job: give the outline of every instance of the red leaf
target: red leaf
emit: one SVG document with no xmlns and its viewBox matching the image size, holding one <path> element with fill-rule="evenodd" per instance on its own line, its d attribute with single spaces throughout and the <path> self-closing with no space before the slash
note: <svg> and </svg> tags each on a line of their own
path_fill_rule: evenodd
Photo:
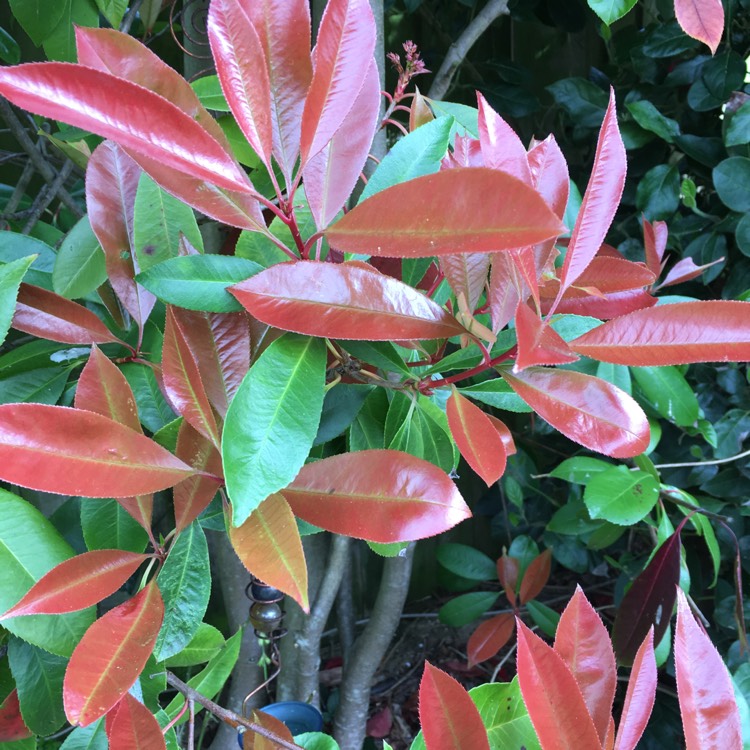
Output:
<svg viewBox="0 0 750 750">
<path fill-rule="evenodd" d="M 612 630 L 612 639 L 619 663 L 628 666 L 633 663 L 637 650 L 649 632 L 650 628 L 654 627 L 654 640 L 657 644 L 666 632 L 671 616 L 676 594 L 675 588 L 679 582 L 680 574 L 680 553 L 681 547 L 679 533 L 673 533 L 657 550 L 649 563 L 633 582 L 620 603 Z"/>
<path fill-rule="evenodd" d="M 721 0 L 675 0 L 674 4 L 676 17 L 683 30 L 690 36 L 706 44 L 711 50 L 714 55 L 722 38 L 724 23 L 724 9 Z"/>
<path fill-rule="evenodd" d="M 469 309 L 473 310 L 482 294 L 485 287 L 492 257 L 486 253 L 457 253 L 444 255 L 439 258 L 440 269 L 445 276 L 448 283 L 456 296 L 463 294 L 466 300 Z"/>
<path fill-rule="evenodd" d="M 116 141 L 122 146 L 163 162 L 167 166 L 224 188 L 241 192 L 251 192 L 250 183 L 236 162 L 202 126 L 166 99 L 142 87 L 104 72 L 80 65 L 51 62 L 47 63 L 30 63 L 0 70 L 0 93 L 15 104 L 36 114 L 62 121 Z"/>
<path fill-rule="evenodd" d="M 567 162 L 552 134 L 542 141 L 533 141 L 527 155 L 533 185 L 557 216 L 562 220 L 567 204 L 570 186 Z"/>
<path fill-rule="evenodd" d="M 341 251 L 389 257 L 427 257 L 455 253 L 458 247 L 463 252 L 494 252 L 533 244 L 558 235 L 564 228 L 536 191 L 506 173 L 481 167 L 444 170 L 387 188 L 359 204 L 325 232 L 332 246 Z"/>
<path fill-rule="evenodd" d="M 659 276 L 661 272 L 662 262 L 668 238 L 668 228 L 666 222 L 662 221 L 655 221 L 652 225 L 644 216 L 643 221 L 643 226 L 645 253 L 647 267 L 653 273 L 655 277 Z"/>
<path fill-rule="evenodd" d="M 683 591 L 677 587 L 676 591 L 678 608 L 674 647 L 675 669 L 679 702 L 687 750 L 720 750 L 743 747 L 740 717 L 731 679 L 723 660 L 708 636 L 696 621 Z"/>
<path fill-rule="evenodd" d="M 600 740 L 603 745 L 608 730 L 617 683 L 616 663 L 609 636 L 601 619 L 588 601 L 580 587 L 579 586 L 563 612 L 557 628 L 554 649 L 569 667 L 582 694 Z"/>
<path fill-rule="evenodd" d="M 213 477 L 197 474 L 175 485 L 173 492 L 173 498 L 176 532 L 180 532 L 189 526 L 209 504 L 218 491 L 217 481 Z M 214 445 L 187 422 L 183 422 L 178 433 L 176 449 L 176 456 L 198 471 L 204 471 L 215 476 L 222 476 L 222 466 L 221 455 Z"/>
<path fill-rule="evenodd" d="M 106 717 L 106 733 L 109 743 L 109 750 L 166 750 L 165 740 L 159 723 L 150 711 L 134 697 L 128 693 Z"/>
<path fill-rule="evenodd" d="M 118 550 L 95 550 L 74 557 L 60 563 L 37 581 L 18 603 L 2 615 L 1 619 L 23 615 L 46 614 L 60 614 L 77 611 L 94 605 L 118 590 L 149 556 Z"/>
<path fill-rule="evenodd" d="M 20 403 L 0 405 L 0 478 L 13 484 L 47 492 L 88 497 L 125 497 L 150 493 L 169 487 L 193 473 L 192 469 L 152 440 L 99 414 L 67 407 Z"/>
<path fill-rule="evenodd" d="M 579 288 L 594 287 L 604 294 L 630 290 L 650 286 L 656 279 L 656 275 L 642 263 L 636 263 L 622 259 L 598 255 L 581 274 L 573 287 L 569 288 L 566 292 L 566 297 L 577 292 Z"/>
<path fill-rule="evenodd" d="M 747 302 L 727 301 L 696 301 L 659 306 L 614 319 L 574 340 L 570 345 L 573 350 L 581 354 L 601 361 L 632 366 L 655 366 L 717 361 L 723 362 L 732 361 L 742 362 L 750 360 L 750 306 Z"/>
<path fill-rule="evenodd" d="M 492 254 L 490 281 L 488 296 L 493 333 L 497 333 L 507 325 L 513 318 L 522 296 L 526 299 L 527 289 L 511 252 L 500 252 Z"/>
<path fill-rule="evenodd" d="M 663 281 L 658 288 L 662 288 L 668 286 L 684 282 L 695 278 L 699 276 L 708 268 L 723 261 L 723 257 L 706 264 L 699 266 L 696 265 L 692 258 L 688 257 L 677 262 L 670 270 Z"/>
<path fill-rule="evenodd" d="M 499 419 L 488 413 L 486 416 L 488 417 L 499 434 L 504 444 L 506 455 L 510 456 L 516 453 L 516 447 L 511 433 L 508 427 Z"/>
<path fill-rule="evenodd" d="M 20 712 L 20 707 L 17 690 L 15 688 L 5 699 L 0 706 L 0 742 L 12 742 L 18 740 L 22 740 L 33 736 L 33 733 L 26 726 Z"/>
<path fill-rule="evenodd" d="M 257 507 L 240 527 L 229 526 L 229 534 L 232 546 L 247 570 L 260 580 L 292 597 L 305 612 L 309 612 L 307 568 L 300 535 L 292 511 L 282 494 L 272 494 Z"/>
<path fill-rule="evenodd" d="M 366 734 L 368 737 L 385 738 L 390 734 L 393 724 L 393 716 L 390 707 L 386 705 L 385 707 L 373 715 L 367 720 L 366 727 Z"/>
<path fill-rule="evenodd" d="M 507 644 L 514 632 L 515 624 L 513 616 L 507 612 L 495 616 L 479 625 L 469 638 L 467 645 L 467 652 L 469 664 L 474 665 L 491 658 Z"/>
<path fill-rule="evenodd" d="M 251 714 L 252 721 L 281 738 L 285 740 L 290 744 L 293 744 L 293 738 L 290 731 L 287 726 L 273 716 L 261 710 L 257 711 L 253 710 Z M 244 750 L 277 750 L 279 747 L 278 743 L 258 733 L 248 730 L 243 735 Z"/>
<path fill-rule="evenodd" d="M 113 335 L 95 314 L 81 305 L 42 288 L 23 283 L 20 288 L 16 310 L 12 326 L 18 330 L 49 340 L 72 344 L 115 343 L 123 343 Z"/>
<path fill-rule="evenodd" d="M 358 263 L 333 264 L 310 261 L 297 261 L 275 265 L 230 288 L 231 292 L 254 317 L 277 328 L 308 335 L 342 339 L 395 340 L 446 338 L 467 332 L 450 313 L 424 295 L 405 284 Z"/>
<path fill-rule="evenodd" d="M 208 20 L 208 36 L 222 90 L 240 128 L 250 144 L 267 168 L 271 170 L 272 136 L 271 113 L 271 91 L 265 54 L 260 40 L 251 19 L 249 7 L 253 0 L 213 0 L 210 6 Z"/>
<path fill-rule="evenodd" d="M 593 317 L 605 320 L 625 315 L 657 305 L 657 299 L 646 290 L 638 289 L 606 294 L 602 297 L 592 295 L 584 291 L 571 286 L 554 310 L 559 314 L 570 314 Z M 552 308 L 551 300 L 542 300 L 541 308 L 543 314 L 549 314 Z"/>
<path fill-rule="evenodd" d="M 489 487 L 500 478 L 505 470 L 507 457 L 504 442 L 500 434 L 485 413 L 454 389 L 447 403 L 446 411 L 450 430 L 462 456 Z"/>
<path fill-rule="evenodd" d="M 202 382 L 197 364 L 182 330 L 173 312 L 173 308 L 168 305 L 164 335 L 164 342 L 162 360 L 162 370 L 166 395 L 177 413 L 181 416 L 198 431 L 218 447 L 220 443 L 219 430 L 204 387 Z"/>
<path fill-rule="evenodd" d="M 489 740 L 479 712 L 465 689 L 453 678 L 441 670 L 426 662 L 419 690 L 419 715 L 427 750 L 489 750 Z"/>
<path fill-rule="evenodd" d="M 478 121 L 479 139 L 485 166 L 508 173 L 528 185 L 533 185 L 526 150 L 515 132 L 502 117 L 493 110 L 481 93 L 477 91 L 478 107 Z"/>
<path fill-rule="evenodd" d="M 499 580 L 504 589 L 507 598 L 511 605 L 515 607 L 516 599 L 516 593 L 518 586 L 518 576 L 520 568 L 518 559 L 510 557 L 504 553 L 497 561 L 497 571 Z"/>
<path fill-rule="evenodd" d="M 309 159 L 304 170 L 304 185 L 310 208 L 319 229 L 327 227 L 344 205 L 354 189 L 365 165 L 379 120 L 381 94 L 377 67 L 373 59 L 361 89 L 353 105 L 330 142 L 315 156 Z"/>
<path fill-rule="evenodd" d="M 591 175 L 569 244 L 561 274 L 560 296 L 582 273 L 597 253 L 612 222 L 623 191 L 626 171 L 626 153 L 618 127 L 614 94 L 612 89 L 609 104 L 600 132 L 595 159 Z"/>
<path fill-rule="evenodd" d="M 551 568 L 551 550 L 547 549 L 537 556 L 531 561 L 526 569 L 520 585 L 519 594 L 520 603 L 524 604 L 537 597 L 547 583 L 549 579 Z"/>
<path fill-rule="evenodd" d="M 653 630 L 649 630 L 635 657 L 631 671 L 615 743 L 614 750 L 634 750 L 645 728 L 653 708 L 657 684 L 657 671 L 653 643 Z"/>
<path fill-rule="evenodd" d="M 543 418 L 568 438 L 598 452 L 617 458 L 631 457 L 642 453 L 648 446 L 650 433 L 647 418 L 636 401 L 616 387 L 597 378 L 572 371 L 530 368 L 519 373 L 501 372 L 503 376 L 516 393 Z"/>
<path fill-rule="evenodd" d="M 164 617 L 164 604 L 156 584 L 153 580 L 133 598 L 111 610 L 89 627 L 74 651 L 67 668 L 63 688 L 63 698 L 66 715 L 71 724 L 88 725 L 109 711 L 128 691 L 143 669 L 151 653 Z"/>
<path fill-rule="evenodd" d="M 520 302 L 516 312 L 516 325 L 518 344 L 518 352 L 514 369 L 522 370 L 535 365 L 548 365 L 563 364 L 577 361 L 578 357 L 570 350 L 567 344 L 558 333 L 551 328 L 548 322 L 543 321 L 526 303 Z"/>
<path fill-rule="evenodd" d="M 376 39 L 376 27 L 370 4 L 365 0 L 330 0 L 323 13 L 313 54 L 313 75 L 306 98 L 301 123 L 301 160 L 303 166 L 327 144 L 339 128 L 352 107 L 363 84 L 371 63 Z"/>
<path fill-rule="evenodd" d="M 429 462 L 401 452 L 392 450 L 366 450 L 330 457 L 304 466 L 292 484 L 282 491 L 295 515 L 310 523 L 334 532 L 381 543 L 408 541 L 429 537 L 453 527 L 471 515 L 457 488 L 446 474 Z"/>
</svg>

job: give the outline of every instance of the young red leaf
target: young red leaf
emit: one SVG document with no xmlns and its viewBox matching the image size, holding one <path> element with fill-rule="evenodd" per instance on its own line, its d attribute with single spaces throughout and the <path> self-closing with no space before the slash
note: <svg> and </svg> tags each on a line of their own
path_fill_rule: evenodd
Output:
<svg viewBox="0 0 750 750">
<path fill-rule="evenodd" d="M 567 205 L 570 185 L 567 163 L 553 135 L 549 135 L 544 141 L 533 141 L 527 155 L 533 185 L 557 216 L 562 219 Z"/>
<path fill-rule="evenodd" d="M 537 192 L 511 175 L 482 167 L 445 170 L 392 186 L 376 194 L 359 204 L 325 232 L 332 246 L 341 251 L 389 257 L 427 257 L 456 252 L 457 247 L 463 252 L 493 252 L 533 244 L 558 235 L 565 230 Z M 383 216 L 388 216 L 388 222 L 383 222 Z"/>
<path fill-rule="evenodd" d="M 47 63 L 30 63 L 0 70 L 0 93 L 15 104 L 36 114 L 65 122 L 113 140 L 122 146 L 143 154 L 191 176 L 230 190 L 249 192 L 253 189 L 237 163 L 203 127 L 172 103 L 143 87 L 101 71 L 80 65 L 51 62 Z"/>
<path fill-rule="evenodd" d="M 549 579 L 551 568 L 551 550 L 547 549 L 533 559 L 529 564 L 525 571 L 519 590 L 519 600 L 522 605 L 537 597 L 547 583 Z"/>
<path fill-rule="evenodd" d="M 614 93 L 613 89 L 610 93 L 610 100 L 599 135 L 595 159 L 590 178 L 569 244 L 561 274 L 561 285 L 558 300 L 567 288 L 576 281 L 597 253 L 612 222 L 623 191 L 626 172 L 626 154 L 617 123 Z"/>
<path fill-rule="evenodd" d="M 655 221 L 652 225 L 644 216 L 643 221 L 644 244 L 645 250 L 646 265 L 656 278 L 661 272 L 663 258 L 668 238 L 668 228 L 666 222 L 662 221 Z"/>
<path fill-rule="evenodd" d="M 511 605 L 515 607 L 516 599 L 516 593 L 518 586 L 518 577 L 520 568 L 518 558 L 510 557 L 504 553 L 497 561 L 497 568 L 498 578 Z"/>
<path fill-rule="evenodd" d="M 722 37 L 724 24 L 724 8 L 721 0 L 675 0 L 674 7 L 677 20 L 684 31 L 690 36 L 706 44 L 711 50 L 712 54 L 715 54 Z"/>
<path fill-rule="evenodd" d="M 625 458 L 638 455 L 647 449 L 650 434 L 648 420 L 637 402 L 618 388 L 597 378 L 577 372 L 537 368 L 530 368 L 519 373 L 502 372 L 502 376 L 519 396 L 543 418 L 568 438 L 598 452 L 617 458 Z"/>
<path fill-rule="evenodd" d="M 731 679 L 723 660 L 708 636 L 694 618 L 684 592 L 676 586 L 677 604 L 677 618 L 674 647 L 675 669 L 679 702 L 687 750 L 720 750 L 743 747 L 740 717 Z"/>
<path fill-rule="evenodd" d="M 220 443 L 220 436 L 218 427 L 202 381 L 196 361 L 171 306 L 167 307 L 162 360 L 162 370 L 166 395 L 177 413 L 184 417 L 187 422 L 218 447 Z"/>
<path fill-rule="evenodd" d="M 605 294 L 650 286 L 656 279 L 656 275 L 642 263 L 635 263 L 624 259 L 605 256 L 600 254 L 592 260 L 588 267 L 581 274 L 573 286 L 566 291 L 566 296 L 580 289 L 592 287 Z"/>
<path fill-rule="evenodd" d="M 469 665 L 475 665 L 492 657 L 507 644 L 514 632 L 515 625 L 514 616 L 506 612 L 495 616 L 479 625 L 472 634 L 467 643 L 467 652 Z"/>
<path fill-rule="evenodd" d="M 46 614 L 60 614 L 77 611 L 92 606 L 118 590 L 149 556 L 118 550 L 95 550 L 71 558 L 59 564 L 43 576 L 18 603 L 2 615 L 1 619 L 23 615 Z"/>
<path fill-rule="evenodd" d="M 610 722 L 617 681 L 615 657 L 607 631 L 600 617 L 588 601 L 580 587 L 579 586 L 563 612 L 557 627 L 554 649 L 569 667 L 582 694 L 600 740 L 604 744 Z"/>
<path fill-rule="evenodd" d="M 328 143 L 339 128 L 352 107 L 363 84 L 371 62 L 376 40 L 376 27 L 370 4 L 365 0 L 330 0 L 324 11 L 320 24 L 313 57 L 313 74 L 302 114 L 300 147 L 302 167 Z"/>
<path fill-rule="evenodd" d="M 510 251 L 492 254 L 490 280 L 488 292 L 488 298 L 493 332 L 497 333 L 505 327 L 513 318 L 521 298 L 527 296 L 527 290 L 520 272 L 514 259 L 514 255 Z"/>
<path fill-rule="evenodd" d="M 245 567 L 250 573 L 267 584 L 282 591 L 297 601 L 305 612 L 310 612 L 307 585 L 307 568 L 300 535 L 292 511 L 282 494 L 273 494 L 260 504 L 240 527 L 229 525 L 229 535 L 232 546 Z"/>
<path fill-rule="evenodd" d="M 258 711 L 252 710 L 252 721 L 281 738 L 292 744 L 294 743 L 292 735 L 288 727 L 275 717 L 263 711 Z M 261 734 L 248 730 L 243 735 L 243 750 L 277 750 L 279 747 L 278 743 Z"/>
<path fill-rule="evenodd" d="M 651 628 L 639 649 L 633 662 L 616 738 L 614 750 L 635 750 L 651 714 L 655 699 L 657 683 L 657 671 L 654 650 L 653 630 Z"/>
<path fill-rule="evenodd" d="M 556 313 L 593 317 L 606 320 L 622 316 L 657 305 L 657 299 L 644 289 L 638 289 L 611 293 L 598 296 L 590 291 L 580 290 L 575 287 L 569 287 L 564 297 L 555 308 Z M 551 299 L 541 299 L 542 314 L 549 314 L 552 309 Z"/>
<path fill-rule="evenodd" d="M 153 649 L 164 615 L 164 604 L 157 585 L 153 580 L 133 598 L 109 611 L 88 629 L 74 651 L 67 668 L 63 688 L 63 698 L 66 715 L 71 724 L 86 726 L 105 714 L 126 694 L 143 669 Z"/>
<path fill-rule="evenodd" d="M 0 742 L 14 742 L 18 740 L 22 740 L 33 736 L 32 732 L 25 724 L 21 715 L 17 689 L 13 689 L 10 693 L 0 705 Z"/>
<path fill-rule="evenodd" d="M 518 345 L 515 367 L 519 371 L 535 365 L 550 365 L 563 364 L 577 361 L 578 357 L 570 350 L 567 344 L 557 332 L 552 329 L 548 322 L 543 321 L 526 303 L 522 302 L 517 306 L 516 317 L 516 326 Z"/>
<path fill-rule="evenodd" d="M 106 721 L 106 733 L 109 744 L 109 750 L 166 750 L 165 740 L 160 726 L 157 720 L 148 708 L 131 695 L 127 693 L 114 709 L 107 714 Z"/>
<path fill-rule="evenodd" d="M 600 361 L 633 366 L 673 365 L 700 362 L 750 361 L 750 303 L 734 301 L 696 301 L 659 306 L 614 319 L 574 340 L 569 344 L 574 351 Z"/>
<path fill-rule="evenodd" d="M 474 309 L 485 287 L 492 256 L 486 253 L 457 253 L 444 255 L 439 258 L 439 266 L 455 295 L 463 294 L 470 310 Z"/>
<path fill-rule="evenodd" d="M 701 275 L 704 271 L 712 266 L 722 262 L 724 258 L 719 258 L 709 263 L 697 266 L 692 258 L 688 257 L 677 262 L 669 271 L 662 282 L 658 286 L 659 289 L 687 281 L 696 278 Z"/>
<path fill-rule="evenodd" d="M 507 457 L 516 453 L 516 447 L 511 433 L 508 427 L 499 419 L 493 415 L 487 414 L 486 416 L 488 417 L 503 441 Z"/>
<path fill-rule="evenodd" d="M 113 335 L 95 314 L 81 305 L 45 289 L 24 283 L 22 283 L 19 290 L 17 305 L 12 325 L 18 330 L 49 340 L 72 344 L 115 343 L 123 343 Z"/>
<path fill-rule="evenodd" d="M 478 121 L 479 139 L 484 163 L 487 167 L 509 173 L 528 185 L 533 185 L 526 150 L 515 132 L 506 121 L 492 109 L 482 94 L 477 91 L 478 107 Z"/>
<path fill-rule="evenodd" d="M 0 478 L 13 484 L 47 492 L 88 497 L 125 497 L 150 493 L 170 487 L 195 472 L 188 466 L 149 438 L 99 414 L 65 407 L 26 403 L 0 405 L 0 423 L 3 427 L 0 437 Z"/>
<path fill-rule="evenodd" d="M 453 678 L 441 670 L 426 662 L 419 690 L 419 713 L 426 750 L 489 750 L 489 742 L 487 733 L 478 710 L 465 689 Z"/>
<path fill-rule="evenodd" d="M 341 339 L 396 340 L 446 338 L 466 333 L 464 327 L 446 310 L 423 294 L 404 283 L 357 263 L 325 264 L 308 260 L 277 264 L 234 286 L 229 290 L 254 317 L 277 328 L 313 336 Z"/>
<path fill-rule="evenodd" d="M 676 593 L 675 588 L 679 582 L 680 572 L 680 554 L 681 546 L 679 534 L 674 532 L 658 549 L 647 566 L 636 578 L 620 603 L 612 630 L 612 640 L 619 663 L 628 666 L 632 664 L 639 646 L 647 635 L 650 628 L 654 627 L 654 640 L 657 644 L 664 635 L 668 626 L 674 605 Z"/>
<path fill-rule="evenodd" d="M 463 457 L 476 473 L 490 486 L 500 478 L 505 470 L 507 457 L 503 439 L 486 414 L 454 389 L 447 403 L 446 410 L 450 431 Z"/>
<path fill-rule="evenodd" d="M 602 745 L 575 678 L 561 656 L 525 626 L 521 621 L 517 619 L 517 670 L 522 695 L 541 746 L 545 750 L 595 750 Z"/>
<path fill-rule="evenodd" d="M 304 466 L 292 484 L 282 491 L 295 515 L 310 523 L 333 532 L 381 543 L 411 541 L 439 534 L 472 515 L 455 485 L 445 473 L 431 463 L 402 452 L 391 450 L 365 450 L 331 457 Z"/>
</svg>

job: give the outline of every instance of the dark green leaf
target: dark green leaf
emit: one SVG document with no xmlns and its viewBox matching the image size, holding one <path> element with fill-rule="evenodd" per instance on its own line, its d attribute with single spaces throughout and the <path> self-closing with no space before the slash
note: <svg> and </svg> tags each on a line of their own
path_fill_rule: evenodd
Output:
<svg viewBox="0 0 750 750">
<path fill-rule="evenodd" d="M 655 24 L 643 45 L 643 53 L 650 57 L 657 58 L 673 57 L 699 46 L 699 42 L 686 35 L 682 30 L 677 22 L 673 20 L 668 22 Z"/>
<path fill-rule="evenodd" d="M 14 65 L 20 62 L 20 47 L 16 41 L 4 28 L 0 27 L 0 60 L 10 65 Z"/>
<path fill-rule="evenodd" d="M 498 378 L 475 385 L 464 387 L 458 389 L 462 394 L 472 399 L 489 405 L 495 408 L 520 413 L 528 413 L 532 410 L 502 379 Z"/>
<path fill-rule="evenodd" d="M 117 549 L 139 553 L 144 551 L 148 542 L 147 532 L 113 499 L 94 499 L 86 498 L 81 500 L 81 521 L 84 537 L 88 550 L 107 549 Z"/>
<path fill-rule="evenodd" d="M 732 210 L 740 212 L 750 211 L 750 158 L 737 156 L 726 159 L 714 168 L 713 173 L 714 185 L 721 201 Z"/>
<path fill-rule="evenodd" d="M 313 445 L 321 445 L 342 434 L 353 422 L 366 399 L 373 389 L 374 386 L 354 384 L 339 384 L 326 392 L 323 405 L 319 427 Z"/>
<path fill-rule="evenodd" d="M 63 14 L 58 23 L 43 43 L 44 52 L 50 60 L 57 60 L 65 62 L 75 62 L 76 56 L 75 27 L 80 26 L 95 27 L 99 26 L 99 12 L 93 0 L 64 0 L 64 7 Z"/>
<path fill-rule="evenodd" d="M 144 427 L 154 434 L 177 417 L 166 401 L 158 385 L 153 371 L 149 366 L 136 363 L 125 363 L 121 369 L 133 391 L 136 401 L 140 420 Z"/>
<path fill-rule="evenodd" d="M 48 37 L 59 23 L 70 0 L 63 0 L 50 4 L 48 0 L 10 0 L 11 12 L 37 47 Z"/>
<path fill-rule="evenodd" d="M 368 396 L 350 428 L 349 433 L 349 450 L 354 451 L 385 448 L 385 423 L 389 405 L 385 389 L 378 388 Z"/>
<path fill-rule="evenodd" d="M 540 602 L 533 600 L 526 603 L 526 608 L 535 624 L 549 637 L 554 637 L 560 617 L 559 613 Z"/>
<path fill-rule="evenodd" d="M 464 578 L 479 581 L 489 581 L 497 579 L 496 562 L 480 551 L 467 545 L 455 543 L 447 543 L 439 545 L 436 551 L 436 556 L 439 563 L 449 571 Z"/>
<path fill-rule="evenodd" d="M 680 135 L 680 129 L 679 125 L 676 121 L 665 116 L 649 101 L 644 100 L 628 103 L 626 106 L 638 124 L 643 128 L 655 134 L 669 143 L 672 143 L 676 137 Z"/>
<path fill-rule="evenodd" d="M 601 124 L 607 107 L 608 97 L 604 91 L 593 83 L 583 78 L 572 77 L 557 81 L 547 87 L 557 104 L 561 106 L 568 114 L 573 122 L 580 127 L 598 128 Z"/>
<path fill-rule="evenodd" d="M 680 187 L 680 175 L 677 167 L 663 164 L 650 169 L 639 181 L 636 194 L 636 206 L 650 221 L 669 219 L 679 207 Z"/>
<path fill-rule="evenodd" d="M 498 598 L 498 592 L 472 592 L 459 596 L 442 606 L 439 612 L 439 618 L 442 623 L 456 628 L 471 623 L 491 608 Z"/>
<path fill-rule="evenodd" d="M 732 114 L 726 129 L 724 136 L 724 140 L 727 147 L 744 145 L 750 141 L 750 101 L 746 101 L 737 111 Z"/>
<path fill-rule="evenodd" d="M 69 370 L 56 367 L 48 367 L 43 369 L 19 373 L 8 377 L 0 377 L 0 403 L 32 402 L 52 405 L 58 403 L 68 379 Z"/>
<path fill-rule="evenodd" d="M 117 28 L 120 24 L 127 9 L 128 5 L 128 0 L 95 0 L 100 11 L 113 28 Z"/>
<path fill-rule="evenodd" d="M 387 372 L 396 372 L 406 376 L 411 374 L 395 346 L 389 342 L 377 341 L 347 341 L 341 345 L 352 357 L 375 366 Z"/>
</svg>

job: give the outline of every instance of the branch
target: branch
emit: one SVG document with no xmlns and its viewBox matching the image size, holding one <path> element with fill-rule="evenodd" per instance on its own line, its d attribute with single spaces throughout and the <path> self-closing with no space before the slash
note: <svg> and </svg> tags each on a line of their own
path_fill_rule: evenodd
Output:
<svg viewBox="0 0 750 750">
<path fill-rule="evenodd" d="M 707 465 L 718 465 L 731 462 L 750 456 L 750 450 L 722 459 L 712 459 L 701 461 L 678 463 L 656 464 L 655 468 L 659 469 L 668 468 L 697 467 Z"/>
<path fill-rule="evenodd" d="M 474 18 L 464 30 L 457 40 L 451 45 L 433 81 L 428 94 L 428 98 L 440 100 L 446 95 L 456 72 L 470 50 L 476 42 L 495 20 L 501 16 L 509 14 L 508 5 L 508 0 L 490 0 L 485 6 Z"/>
</svg>

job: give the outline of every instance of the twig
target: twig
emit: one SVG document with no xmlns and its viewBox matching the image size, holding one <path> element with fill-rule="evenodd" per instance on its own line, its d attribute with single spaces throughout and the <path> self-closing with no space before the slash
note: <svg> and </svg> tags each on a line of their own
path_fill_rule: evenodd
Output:
<svg viewBox="0 0 750 750">
<path fill-rule="evenodd" d="M 67 180 L 74 166 L 72 161 L 67 160 L 52 182 L 42 188 L 33 203 L 27 220 L 22 230 L 22 234 L 29 234 L 41 217 L 44 212 Z"/>
<path fill-rule="evenodd" d="M 726 458 L 692 462 L 677 463 L 659 464 L 654 465 L 656 469 L 671 468 L 694 467 L 709 465 L 718 465 L 731 462 L 750 456 L 750 450 L 748 450 Z"/>
<path fill-rule="evenodd" d="M 119 31 L 123 33 L 128 34 L 135 19 L 143 0 L 134 0 L 130 5 L 119 26 Z"/>
<path fill-rule="evenodd" d="M 190 697 L 187 701 L 189 709 L 188 735 L 187 746 L 187 750 L 195 750 L 195 701 Z"/>
<path fill-rule="evenodd" d="M 36 170 L 32 162 L 27 159 L 23 171 L 5 208 L 5 216 L 12 215 L 16 210 L 32 177 Z"/>
<path fill-rule="evenodd" d="M 433 81 L 428 94 L 429 98 L 441 100 L 449 90 L 453 77 L 474 44 L 498 17 L 509 14 L 508 0 L 490 0 L 485 6 L 474 18 L 450 47 Z"/>
</svg>

